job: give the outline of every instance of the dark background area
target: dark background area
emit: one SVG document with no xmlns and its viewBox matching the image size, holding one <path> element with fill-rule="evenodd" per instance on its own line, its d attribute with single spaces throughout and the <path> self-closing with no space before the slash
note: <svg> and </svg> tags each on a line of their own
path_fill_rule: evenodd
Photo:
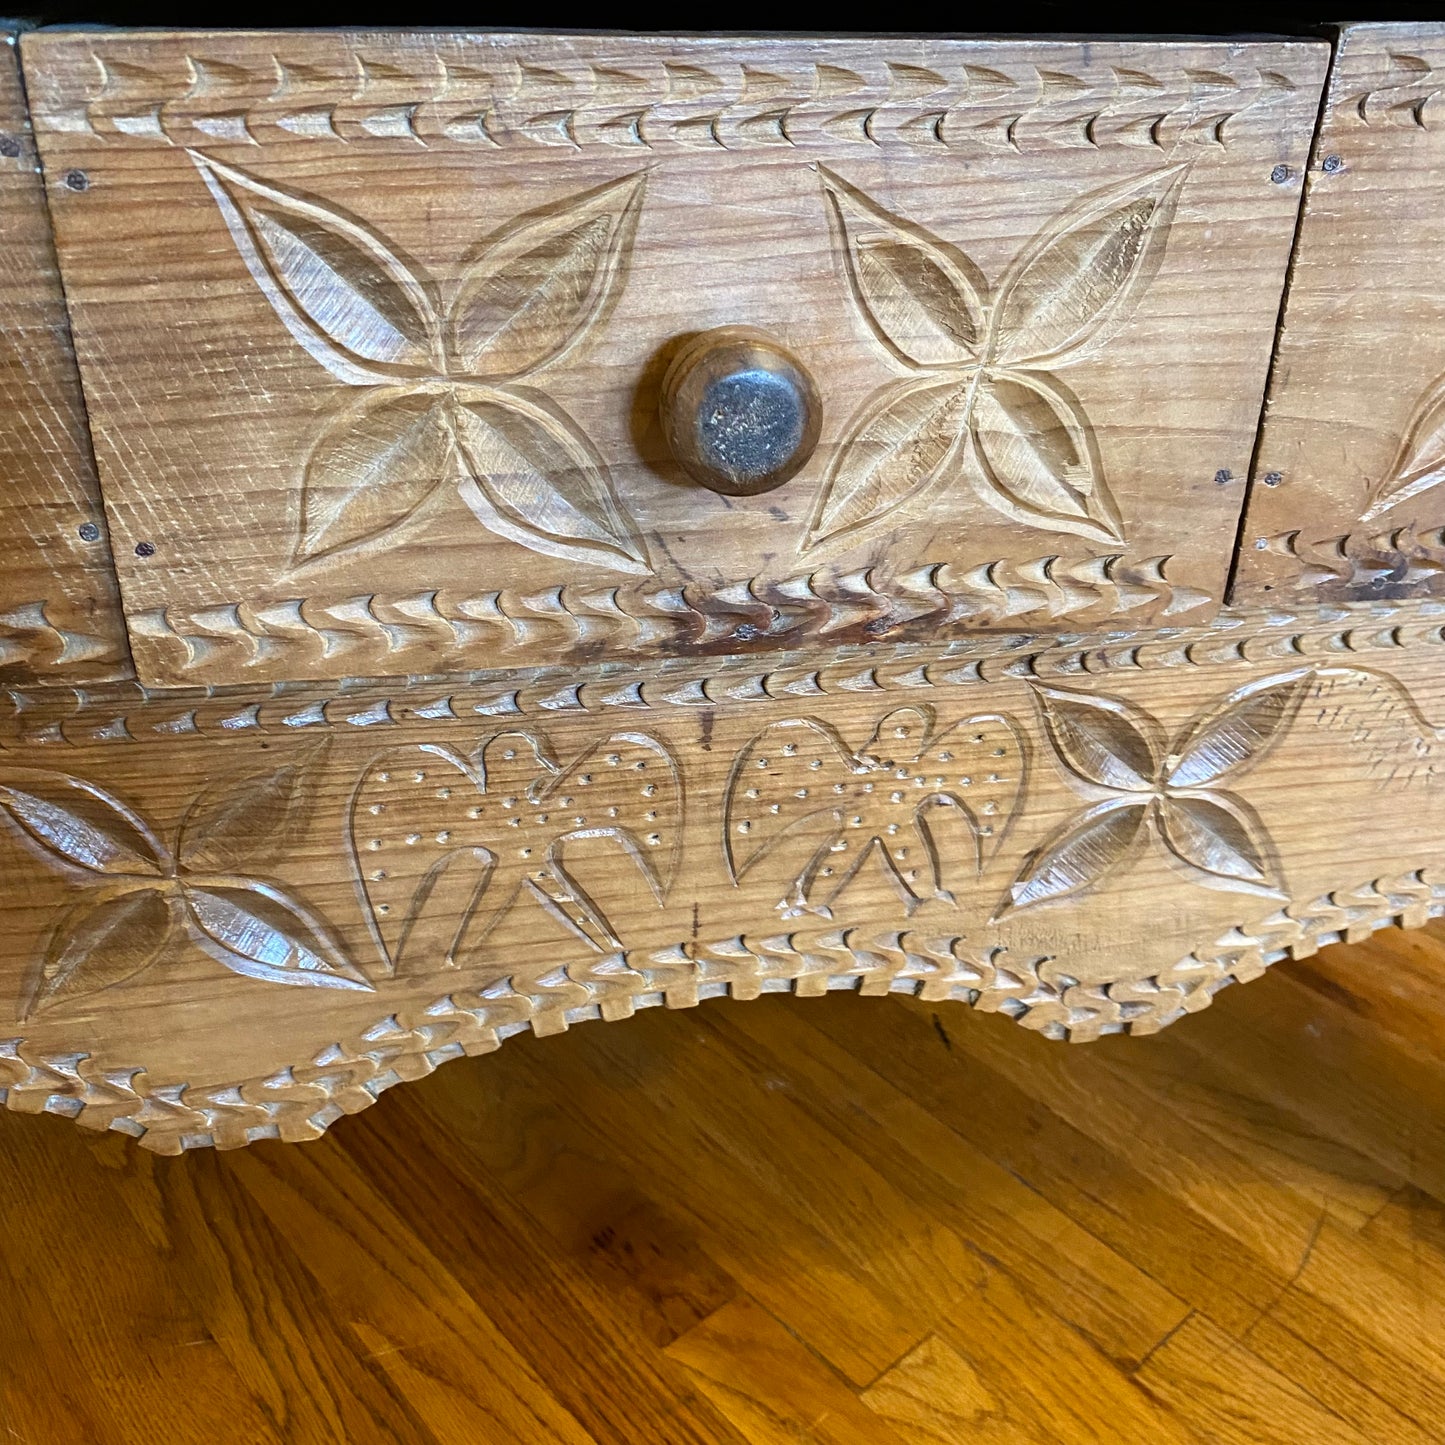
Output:
<svg viewBox="0 0 1445 1445">
<path fill-rule="evenodd" d="M 1321 33 L 1340 21 L 1445 20 L 1445 4 L 1375 3 L 1359 0 L 1334 13 L 1309 4 L 1209 4 L 1191 0 L 1153 6 L 1026 0 L 964 6 L 901 0 L 883 5 L 731 4 L 718 0 L 683 5 L 537 4 L 489 6 L 416 3 L 392 7 L 344 7 L 333 4 L 222 5 L 71 0 L 73 2 L 25 6 L 23 17 L 39 24 L 85 24 L 198 28 L 319 27 L 593 30 L 628 30 L 658 33 L 785 33 L 989 35 L 1065 34 L 1198 35 Z"/>
</svg>

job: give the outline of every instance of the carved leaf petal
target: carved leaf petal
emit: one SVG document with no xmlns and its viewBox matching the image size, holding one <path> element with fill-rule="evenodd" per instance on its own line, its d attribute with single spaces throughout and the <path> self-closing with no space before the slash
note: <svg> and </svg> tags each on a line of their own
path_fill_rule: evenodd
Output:
<svg viewBox="0 0 1445 1445">
<path fill-rule="evenodd" d="M 725 810 L 725 848 L 731 876 L 738 881 L 793 830 L 825 813 L 835 818 L 846 801 L 833 790 L 838 783 L 845 785 L 860 770 L 835 730 L 807 718 L 776 722 L 762 730 L 736 759 L 727 788 Z"/>
<path fill-rule="evenodd" d="M 462 393 L 456 409 L 457 439 L 468 475 L 459 488 L 463 499 L 489 530 L 543 554 L 618 571 L 650 573 L 641 536 L 615 495 L 605 466 L 588 440 L 563 413 L 531 394 Z"/>
<path fill-rule="evenodd" d="M 1023 794 L 1027 769 L 1027 754 L 1023 738 L 1014 723 L 1002 714 L 976 714 L 968 717 L 934 735 L 912 765 L 915 773 L 929 775 L 931 785 L 969 811 L 977 837 L 978 862 L 980 866 L 997 852 L 1012 828 Z"/>
<path fill-rule="evenodd" d="M 1158 269 L 1186 170 L 1182 165 L 1088 195 L 1040 233 L 1020 255 L 1000 285 L 993 350 L 1000 363 L 1013 366 L 1055 366 L 1076 360 L 1126 320 L 1131 304 Z"/>
<path fill-rule="evenodd" d="M 964 257 L 930 233 L 890 215 L 826 169 L 820 173 L 844 237 L 848 280 L 855 302 L 881 343 L 907 366 L 959 365 L 976 359 L 986 295 L 985 281 Z"/>
<path fill-rule="evenodd" d="M 516 812 L 503 808 L 500 796 L 484 795 L 482 778 L 458 753 L 437 744 L 391 748 L 376 755 L 359 780 L 350 807 L 350 847 L 357 878 L 364 892 L 370 930 L 389 971 L 455 965 L 474 915 L 506 901 L 488 893 L 496 854 L 505 839 L 509 857 L 516 850 L 516 830 L 507 826 Z M 525 796 L 531 776 L 508 794 L 514 799 Z"/>
<path fill-rule="evenodd" d="M 96 874 L 159 877 L 169 859 L 168 851 L 137 814 L 107 792 L 81 780 L 58 773 L 17 771 L 0 780 L 0 805 L 33 841 L 54 859 Z"/>
<path fill-rule="evenodd" d="M 1058 760 L 1077 777 L 1096 786 L 1127 792 L 1150 792 L 1158 770 L 1157 728 L 1145 713 L 1117 697 L 1038 686 L 1033 690 L 1049 738 Z"/>
<path fill-rule="evenodd" d="M 295 830 L 307 760 L 288 762 L 273 771 L 224 780 L 203 790 L 189 807 L 180 829 L 178 852 L 182 864 L 192 869 L 202 867 L 229 873 L 256 856 L 262 847 L 273 856 L 286 846 Z"/>
<path fill-rule="evenodd" d="M 410 518 L 443 482 L 458 475 L 447 397 L 391 389 L 367 392 L 320 436 L 308 459 L 303 480 L 299 537 L 294 560 L 298 565 L 360 546 L 387 534 Z"/>
<path fill-rule="evenodd" d="M 236 973 L 269 982 L 309 986 L 370 989 L 368 981 L 344 956 L 320 923 L 281 890 L 256 880 L 223 876 L 193 880 L 184 887 L 187 915 L 198 943 L 219 962 Z"/>
<path fill-rule="evenodd" d="M 558 837 L 610 837 L 616 839 L 642 872 L 657 902 L 662 903 L 671 884 L 681 848 L 682 776 L 676 760 L 662 744 L 642 732 L 619 732 L 600 740 L 536 789 L 537 802 L 553 808 Z"/>
<path fill-rule="evenodd" d="M 1445 378 L 1440 378 L 1418 403 L 1390 472 L 1376 488 L 1362 520 L 1370 520 L 1400 503 L 1435 487 L 1445 478 Z"/>
<path fill-rule="evenodd" d="M 1285 733 L 1311 681 L 1312 673 L 1305 671 L 1277 679 L 1265 679 L 1230 694 L 1221 705 L 1193 724 L 1177 747 L 1166 781 L 1171 788 L 1190 788 L 1214 784 L 1227 777 L 1235 776 L 1258 763 Z"/>
<path fill-rule="evenodd" d="M 955 376 L 941 381 L 935 377 L 893 383 L 874 395 L 855 419 L 832 464 L 801 550 L 840 540 L 886 518 L 942 476 L 964 440 L 970 383 Z"/>
<path fill-rule="evenodd" d="M 57 1003 L 93 994 L 138 975 L 156 960 L 169 942 L 173 920 L 171 905 L 157 889 L 147 888 L 97 897 L 93 893 L 65 913 L 54 931 L 32 992 L 21 1014 L 22 1019 Z"/>
<path fill-rule="evenodd" d="M 1150 808 L 1146 799 L 1111 799 L 1075 816 L 1028 856 L 998 915 L 1075 895 L 1099 882 L 1129 859 Z"/>
<path fill-rule="evenodd" d="M 1078 534 L 1099 542 L 1115 544 L 1123 542 L 1122 523 L 1105 483 L 1090 424 L 1077 400 L 1056 379 L 1041 373 L 996 373 L 980 382 L 972 416 L 968 466 L 973 483 L 985 501 L 1014 519 L 1044 529 Z"/>
<path fill-rule="evenodd" d="M 317 202 L 293 195 L 194 151 L 190 152 L 250 273 L 287 328 L 308 353 L 341 380 L 353 385 L 371 385 L 410 371 L 439 371 L 438 321 L 425 285 L 379 237 L 361 224 Z"/>
<path fill-rule="evenodd" d="M 465 278 L 450 311 L 450 346 L 462 370 L 500 380 L 525 374 L 564 355 L 611 304 L 620 290 L 641 204 L 645 173 L 637 172 L 541 212 L 523 216 L 488 241 L 466 268 Z"/>
<path fill-rule="evenodd" d="M 1279 886 L 1267 834 L 1257 815 L 1242 799 L 1221 791 L 1207 794 L 1176 794 L 1159 799 L 1160 833 L 1167 847 L 1182 863 L 1229 885 L 1250 885 L 1271 890 Z"/>
</svg>

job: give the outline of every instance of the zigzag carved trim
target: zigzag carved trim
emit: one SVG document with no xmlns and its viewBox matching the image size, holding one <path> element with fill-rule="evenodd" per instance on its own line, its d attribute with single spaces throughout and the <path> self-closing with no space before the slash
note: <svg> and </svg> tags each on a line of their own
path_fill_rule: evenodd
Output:
<svg viewBox="0 0 1445 1445">
<path fill-rule="evenodd" d="M 1198 612 L 1212 601 L 1207 593 L 1172 582 L 1165 573 L 1173 558 L 1105 556 L 1070 562 L 1048 555 L 1020 563 L 1001 561 L 965 570 L 938 563 L 889 580 L 869 570 L 832 577 L 816 572 L 773 583 L 750 581 L 715 587 L 620 586 L 597 589 L 561 586 L 530 595 L 499 591 L 471 597 L 433 589 L 401 597 L 301 598 L 265 604 L 226 602 L 199 609 L 168 607 L 130 616 L 131 637 L 149 675 L 207 680 L 252 675 L 261 680 L 313 670 L 364 675 L 403 669 L 434 671 L 484 655 L 499 665 L 538 665 L 599 654 L 705 656 L 806 643 L 885 642 L 945 632 L 1073 617 L 1094 621 L 1126 616 L 1166 621 Z"/>
<path fill-rule="evenodd" d="M 66 106 L 66 129 L 85 129 L 110 141 L 202 146 L 223 142 L 276 145 L 309 141 L 485 149 L 514 146 L 699 151 L 808 146 L 1021 152 L 1040 149 L 1128 147 L 1166 151 L 1185 141 L 1225 147 L 1239 125 L 1270 124 L 1270 102 L 1286 101 L 1304 84 L 1277 69 L 1253 66 L 1220 49 L 1207 66 L 1050 66 L 990 48 L 966 54 L 938 44 L 885 56 L 877 46 L 704 44 L 676 40 L 667 47 L 574 43 L 567 54 L 549 51 L 534 64 L 525 42 L 460 45 L 441 35 L 433 47 L 370 46 L 365 39 L 340 36 L 283 51 L 241 54 L 232 40 L 223 59 L 207 56 L 199 42 L 188 55 L 166 54 L 137 41 L 101 42 L 91 48 L 93 84 L 84 101 Z"/>
<path fill-rule="evenodd" d="M 968 944 L 959 936 L 928 938 L 918 934 L 812 929 L 761 939 L 737 939 L 517 974 L 479 991 L 452 993 L 427 1006 L 384 1017 L 358 1037 L 326 1047 L 312 1060 L 263 1078 L 205 1087 L 152 1084 L 142 1068 L 108 1068 L 87 1056 L 37 1057 L 22 1039 L 0 1041 L 0 1100 L 14 1112 L 62 1114 L 90 1128 L 120 1130 L 161 1154 L 208 1146 L 231 1148 L 269 1137 L 295 1143 L 320 1137 L 335 1119 L 364 1109 L 393 1084 L 425 1076 L 449 1059 L 495 1051 L 513 1033 L 554 1034 L 589 1019 L 620 1020 L 647 1006 L 689 1007 L 714 996 L 748 1000 L 773 991 L 814 997 L 837 988 L 875 997 L 899 992 L 932 1001 L 957 1001 L 1008 1017 L 1053 1039 L 1091 1040 L 1110 1033 L 1150 1034 L 1203 1007 L 1228 983 L 1250 981 L 1283 957 L 1305 957 L 1332 941 L 1355 941 L 1384 926 L 1418 927 L 1445 913 L 1445 886 L 1416 871 L 1298 903 L 1228 932 L 1154 977 L 1088 987 L 1069 980 L 1052 957 L 1022 958 Z"/>
<path fill-rule="evenodd" d="M 1420 530 L 1407 526 L 1352 532 L 1310 541 L 1299 529 L 1254 538 L 1246 544 L 1265 556 L 1258 571 L 1272 582 L 1268 590 L 1312 597 L 1331 602 L 1386 601 L 1445 595 L 1445 527 Z M 1252 598 L 1262 590 L 1262 582 L 1251 576 L 1243 588 Z M 1277 575 L 1262 571 L 1272 563 L 1279 570 Z"/>
<path fill-rule="evenodd" d="M 80 688 L 7 689 L 0 697 L 0 740 L 9 745 L 80 744 L 229 736 L 256 731 L 286 736 L 317 728 L 384 727 L 421 722 L 433 725 L 477 719 L 746 703 L 841 694 L 906 691 L 1028 678 L 1058 681 L 1122 671 L 1271 662 L 1289 664 L 1436 645 L 1445 640 L 1445 603 L 1426 600 L 1391 605 L 1363 604 L 1304 614 L 1223 612 L 1207 625 L 1139 633 L 1098 632 L 1047 637 L 1021 633 L 967 637 L 941 648 L 860 646 L 831 649 L 826 661 L 782 652 L 763 657 L 637 665 L 605 663 L 581 673 L 577 668 L 413 679 L 348 680 L 338 687 L 297 683 L 229 689 L 150 689 L 136 683 Z"/>
<path fill-rule="evenodd" d="M 107 666 L 118 668 L 126 662 L 117 618 L 112 636 L 62 626 L 51 618 L 54 603 L 38 600 L 14 605 L 0 615 L 0 668 L 21 668 L 50 672 L 70 670 L 94 672 Z"/>
</svg>

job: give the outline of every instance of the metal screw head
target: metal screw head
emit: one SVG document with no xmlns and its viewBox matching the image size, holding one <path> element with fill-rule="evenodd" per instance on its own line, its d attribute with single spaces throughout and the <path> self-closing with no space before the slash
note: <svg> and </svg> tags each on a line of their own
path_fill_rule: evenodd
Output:
<svg viewBox="0 0 1445 1445">
<path fill-rule="evenodd" d="M 1265 474 L 1263 478 L 1264 485 L 1271 487 L 1276 487 L 1280 485 L 1283 479 L 1282 474 L 1276 471 L 1272 471 Z"/>
<path fill-rule="evenodd" d="M 156 547 L 152 542 L 147 541 L 143 541 L 136 544 L 134 549 L 136 557 L 147 558 L 155 555 Z"/>
<path fill-rule="evenodd" d="M 78 529 L 78 534 L 81 540 L 88 542 L 98 541 L 101 535 L 99 526 L 93 522 L 87 522 L 80 525 Z"/>
<path fill-rule="evenodd" d="M 0 157 L 11 158 L 18 158 L 21 153 L 21 145 L 18 139 L 9 135 L 0 135 Z"/>
<path fill-rule="evenodd" d="M 1217 485 L 1227 485 L 1232 479 L 1232 473 L 1227 469 L 1221 469 L 1216 472 L 1214 479 Z"/>
<path fill-rule="evenodd" d="M 1339 173 L 1344 167 L 1343 159 L 1337 154 L 1330 154 L 1325 157 L 1322 163 L 1322 168 L 1325 173 L 1332 174 Z"/>
<path fill-rule="evenodd" d="M 65 174 L 64 183 L 67 188 L 76 192 L 82 192 L 89 188 L 90 182 L 89 178 L 85 171 L 78 169 L 72 169 Z"/>
<path fill-rule="evenodd" d="M 1289 180 L 1291 175 L 1290 169 L 1287 165 L 1279 164 L 1272 169 L 1270 178 L 1273 183 L 1278 184 L 1283 184 Z"/>
</svg>

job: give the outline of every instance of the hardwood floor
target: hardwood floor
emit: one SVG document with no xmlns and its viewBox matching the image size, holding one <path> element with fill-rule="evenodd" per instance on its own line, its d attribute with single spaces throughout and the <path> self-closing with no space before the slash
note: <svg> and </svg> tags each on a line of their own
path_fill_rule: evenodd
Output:
<svg viewBox="0 0 1445 1445">
<path fill-rule="evenodd" d="M 1065 1047 L 959 1007 L 843 997 L 716 1004 L 509 1044 L 394 1091 L 319 1143 L 155 1159 L 116 1134 L 97 1138 L 57 1120 L 0 1115 L 0 1440 L 58 1445 L 122 1442 L 565 1442 L 569 1445 L 957 1445 L 1136 1445 L 1414 1445 L 1445 1440 L 1445 925 L 1414 934 L 1388 932 L 1275 970 L 1158 1037 Z"/>
</svg>

